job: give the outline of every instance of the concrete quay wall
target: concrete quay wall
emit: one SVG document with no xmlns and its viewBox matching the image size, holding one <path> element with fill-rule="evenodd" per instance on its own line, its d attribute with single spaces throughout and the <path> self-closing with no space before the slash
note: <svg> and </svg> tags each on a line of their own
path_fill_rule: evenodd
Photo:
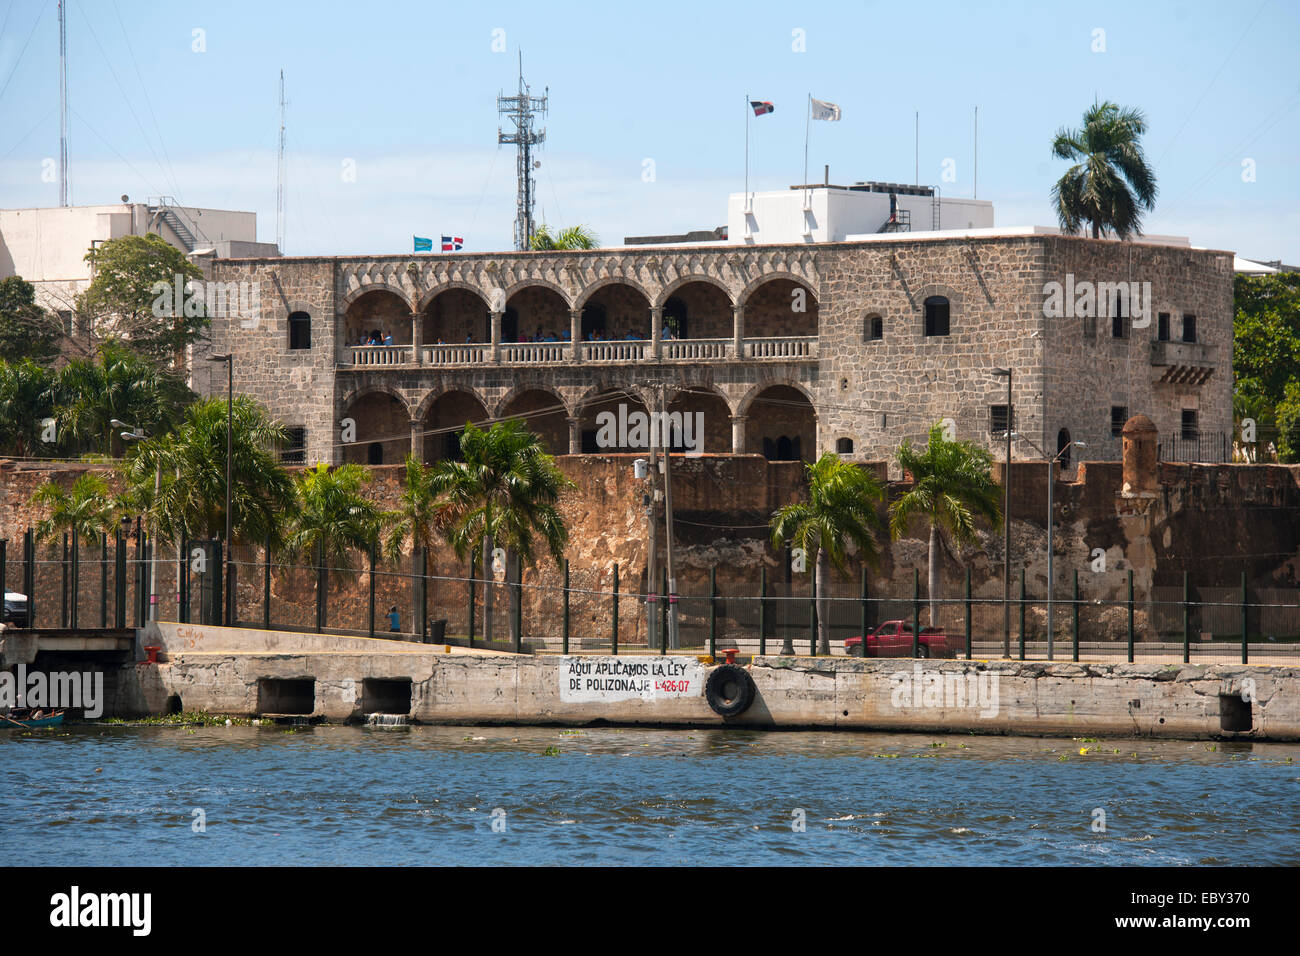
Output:
<svg viewBox="0 0 1300 956">
<path fill-rule="evenodd" d="M 1300 741 L 1300 668 L 1280 666 L 1119 664 L 999 661 L 934 661 L 756 657 L 747 668 L 756 693 L 745 713 L 725 719 L 711 710 L 703 683 L 713 668 L 692 655 L 644 658 L 517 656 L 358 638 L 288 635 L 164 624 L 162 663 L 134 662 L 119 674 L 109 712 L 125 715 L 166 712 L 170 707 L 246 716 L 280 712 L 269 697 L 279 682 L 295 682 L 311 694 L 299 712 L 331 721 L 359 720 L 370 710 L 403 713 L 424 723 L 583 724 L 599 721 L 618 724 L 806 728 L 1083 736 L 1146 736 L 1191 739 L 1226 737 Z M 409 684 L 409 695 L 394 705 L 390 693 Z"/>
</svg>

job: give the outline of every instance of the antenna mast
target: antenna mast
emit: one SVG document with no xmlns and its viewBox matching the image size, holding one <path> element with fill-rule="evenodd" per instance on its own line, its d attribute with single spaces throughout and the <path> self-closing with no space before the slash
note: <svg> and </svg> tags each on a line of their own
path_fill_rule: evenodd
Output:
<svg viewBox="0 0 1300 956">
<path fill-rule="evenodd" d="M 278 251 L 283 255 L 284 249 L 284 213 L 285 209 L 284 198 L 285 163 L 285 114 L 284 73 L 281 69 L 279 84 L 279 127 L 278 150 L 277 189 L 277 215 L 276 242 Z"/>
<path fill-rule="evenodd" d="M 64 0 L 60 0 L 58 7 L 59 35 L 60 113 L 59 205 L 66 208 L 69 204 L 69 197 L 67 177 L 68 154 L 67 149 L 68 130 L 67 111 L 68 106 L 66 57 L 67 53 L 66 36 L 66 13 Z"/>
<path fill-rule="evenodd" d="M 519 53 L 519 66 L 518 93 L 514 96 L 499 94 L 497 102 L 499 115 L 507 117 L 514 123 L 515 131 L 509 134 L 498 128 L 498 143 L 518 145 L 517 168 L 517 213 L 514 228 L 515 250 L 528 250 L 533 232 L 533 208 L 534 204 L 532 146 L 545 141 L 546 129 L 534 129 L 535 114 L 545 115 L 548 107 L 548 87 L 542 97 L 532 97 L 522 75 L 522 52 Z"/>
</svg>

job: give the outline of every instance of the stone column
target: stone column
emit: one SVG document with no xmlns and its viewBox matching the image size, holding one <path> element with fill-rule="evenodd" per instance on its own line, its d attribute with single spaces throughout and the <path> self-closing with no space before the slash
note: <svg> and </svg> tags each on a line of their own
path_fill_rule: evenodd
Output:
<svg viewBox="0 0 1300 956">
<path fill-rule="evenodd" d="M 734 359 L 738 360 L 744 358 L 744 307 L 736 304 L 733 308 L 733 339 Z"/>
<path fill-rule="evenodd" d="M 747 419 L 747 415 L 736 415 L 731 417 L 732 429 L 732 454 L 743 454 L 746 452 L 745 445 L 745 431 Z"/>
<path fill-rule="evenodd" d="M 410 436 L 411 452 L 419 462 L 423 463 L 423 424 L 421 420 L 412 418 L 410 422 Z"/>
<path fill-rule="evenodd" d="M 662 307 L 652 307 L 650 311 L 651 321 L 651 359 L 656 362 L 662 360 Z"/>
<path fill-rule="evenodd" d="M 501 361 L 501 337 L 503 312 L 499 311 L 491 311 L 490 317 L 492 356 L 492 362 L 499 364 Z"/>
<path fill-rule="evenodd" d="M 422 333 L 423 317 L 422 313 L 416 312 L 412 312 L 411 316 L 412 332 L 412 364 L 418 365 L 422 364 Z"/>
<path fill-rule="evenodd" d="M 581 339 L 582 309 L 574 309 L 570 311 L 571 335 L 572 346 L 571 355 L 571 361 L 577 363 L 581 361 Z"/>
<path fill-rule="evenodd" d="M 569 417 L 567 420 L 569 428 L 569 454 L 581 454 L 581 419 L 576 417 Z"/>
</svg>

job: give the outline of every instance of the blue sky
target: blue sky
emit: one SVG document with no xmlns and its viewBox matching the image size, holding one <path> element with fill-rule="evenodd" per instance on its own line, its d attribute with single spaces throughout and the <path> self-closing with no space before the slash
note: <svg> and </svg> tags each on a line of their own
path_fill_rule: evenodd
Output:
<svg viewBox="0 0 1300 956">
<path fill-rule="evenodd" d="M 1253 257 L 1300 262 L 1300 5 L 1292 0 L 1124 3 L 620 3 L 244 2 L 154 4 L 135 0 L 69 0 L 70 181 L 75 204 L 171 194 L 187 204 L 257 211 L 261 240 L 275 239 L 277 75 L 284 68 L 289 105 L 286 254 L 409 252 L 413 235 L 463 234 L 467 251 L 510 248 L 515 195 L 513 147 L 497 147 L 496 94 L 514 89 L 518 50 L 535 93 L 549 86 L 551 108 L 538 178 L 538 216 L 558 226 L 586 222 L 609 244 L 633 236 L 723 225 L 726 195 L 744 185 L 745 96 L 774 101 L 777 112 L 752 121 L 750 177 L 755 188 L 784 188 L 802 177 L 806 95 L 840 104 L 843 121 L 814 124 L 809 163 L 814 179 L 828 162 L 835 183 L 866 179 L 912 182 L 914 174 L 914 111 L 920 110 L 920 179 L 952 195 L 972 195 L 972 110 L 979 106 L 979 198 L 993 200 L 999 225 L 1055 224 L 1048 191 L 1067 164 L 1051 158 L 1049 143 L 1059 126 L 1074 126 L 1095 96 L 1143 109 L 1150 124 L 1145 146 L 1158 178 L 1160 198 L 1144 229 Z M 57 183 L 42 181 L 42 163 L 58 151 L 58 70 L 56 0 L 0 0 L 0 207 L 56 205 Z M 491 50 L 497 29 L 504 30 L 506 53 Z M 1242 179 L 1245 160 L 1253 160 L 1254 182 Z M 652 183 L 642 178 L 647 158 L 655 163 Z M 946 159 L 956 180 L 942 180 Z"/>
</svg>

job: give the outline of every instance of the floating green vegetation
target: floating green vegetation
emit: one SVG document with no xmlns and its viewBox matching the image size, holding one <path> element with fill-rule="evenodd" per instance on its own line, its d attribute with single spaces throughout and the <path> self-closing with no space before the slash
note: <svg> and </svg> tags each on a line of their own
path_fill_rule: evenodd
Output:
<svg viewBox="0 0 1300 956">
<path fill-rule="evenodd" d="M 176 714 L 158 715 L 136 718 L 106 718 L 94 722 L 98 724 L 120 726 L 176 726 L 180 727 L 213 726 L 251 726 L 262 722 L 252 718 L 192 711 Z"/>
<path fill-rule="evenodd" d="M 558 756 L 562 753 L 559 748 L 554 746 L 548 746 L 543 753 L 544 756 Z"/>
</svg>

